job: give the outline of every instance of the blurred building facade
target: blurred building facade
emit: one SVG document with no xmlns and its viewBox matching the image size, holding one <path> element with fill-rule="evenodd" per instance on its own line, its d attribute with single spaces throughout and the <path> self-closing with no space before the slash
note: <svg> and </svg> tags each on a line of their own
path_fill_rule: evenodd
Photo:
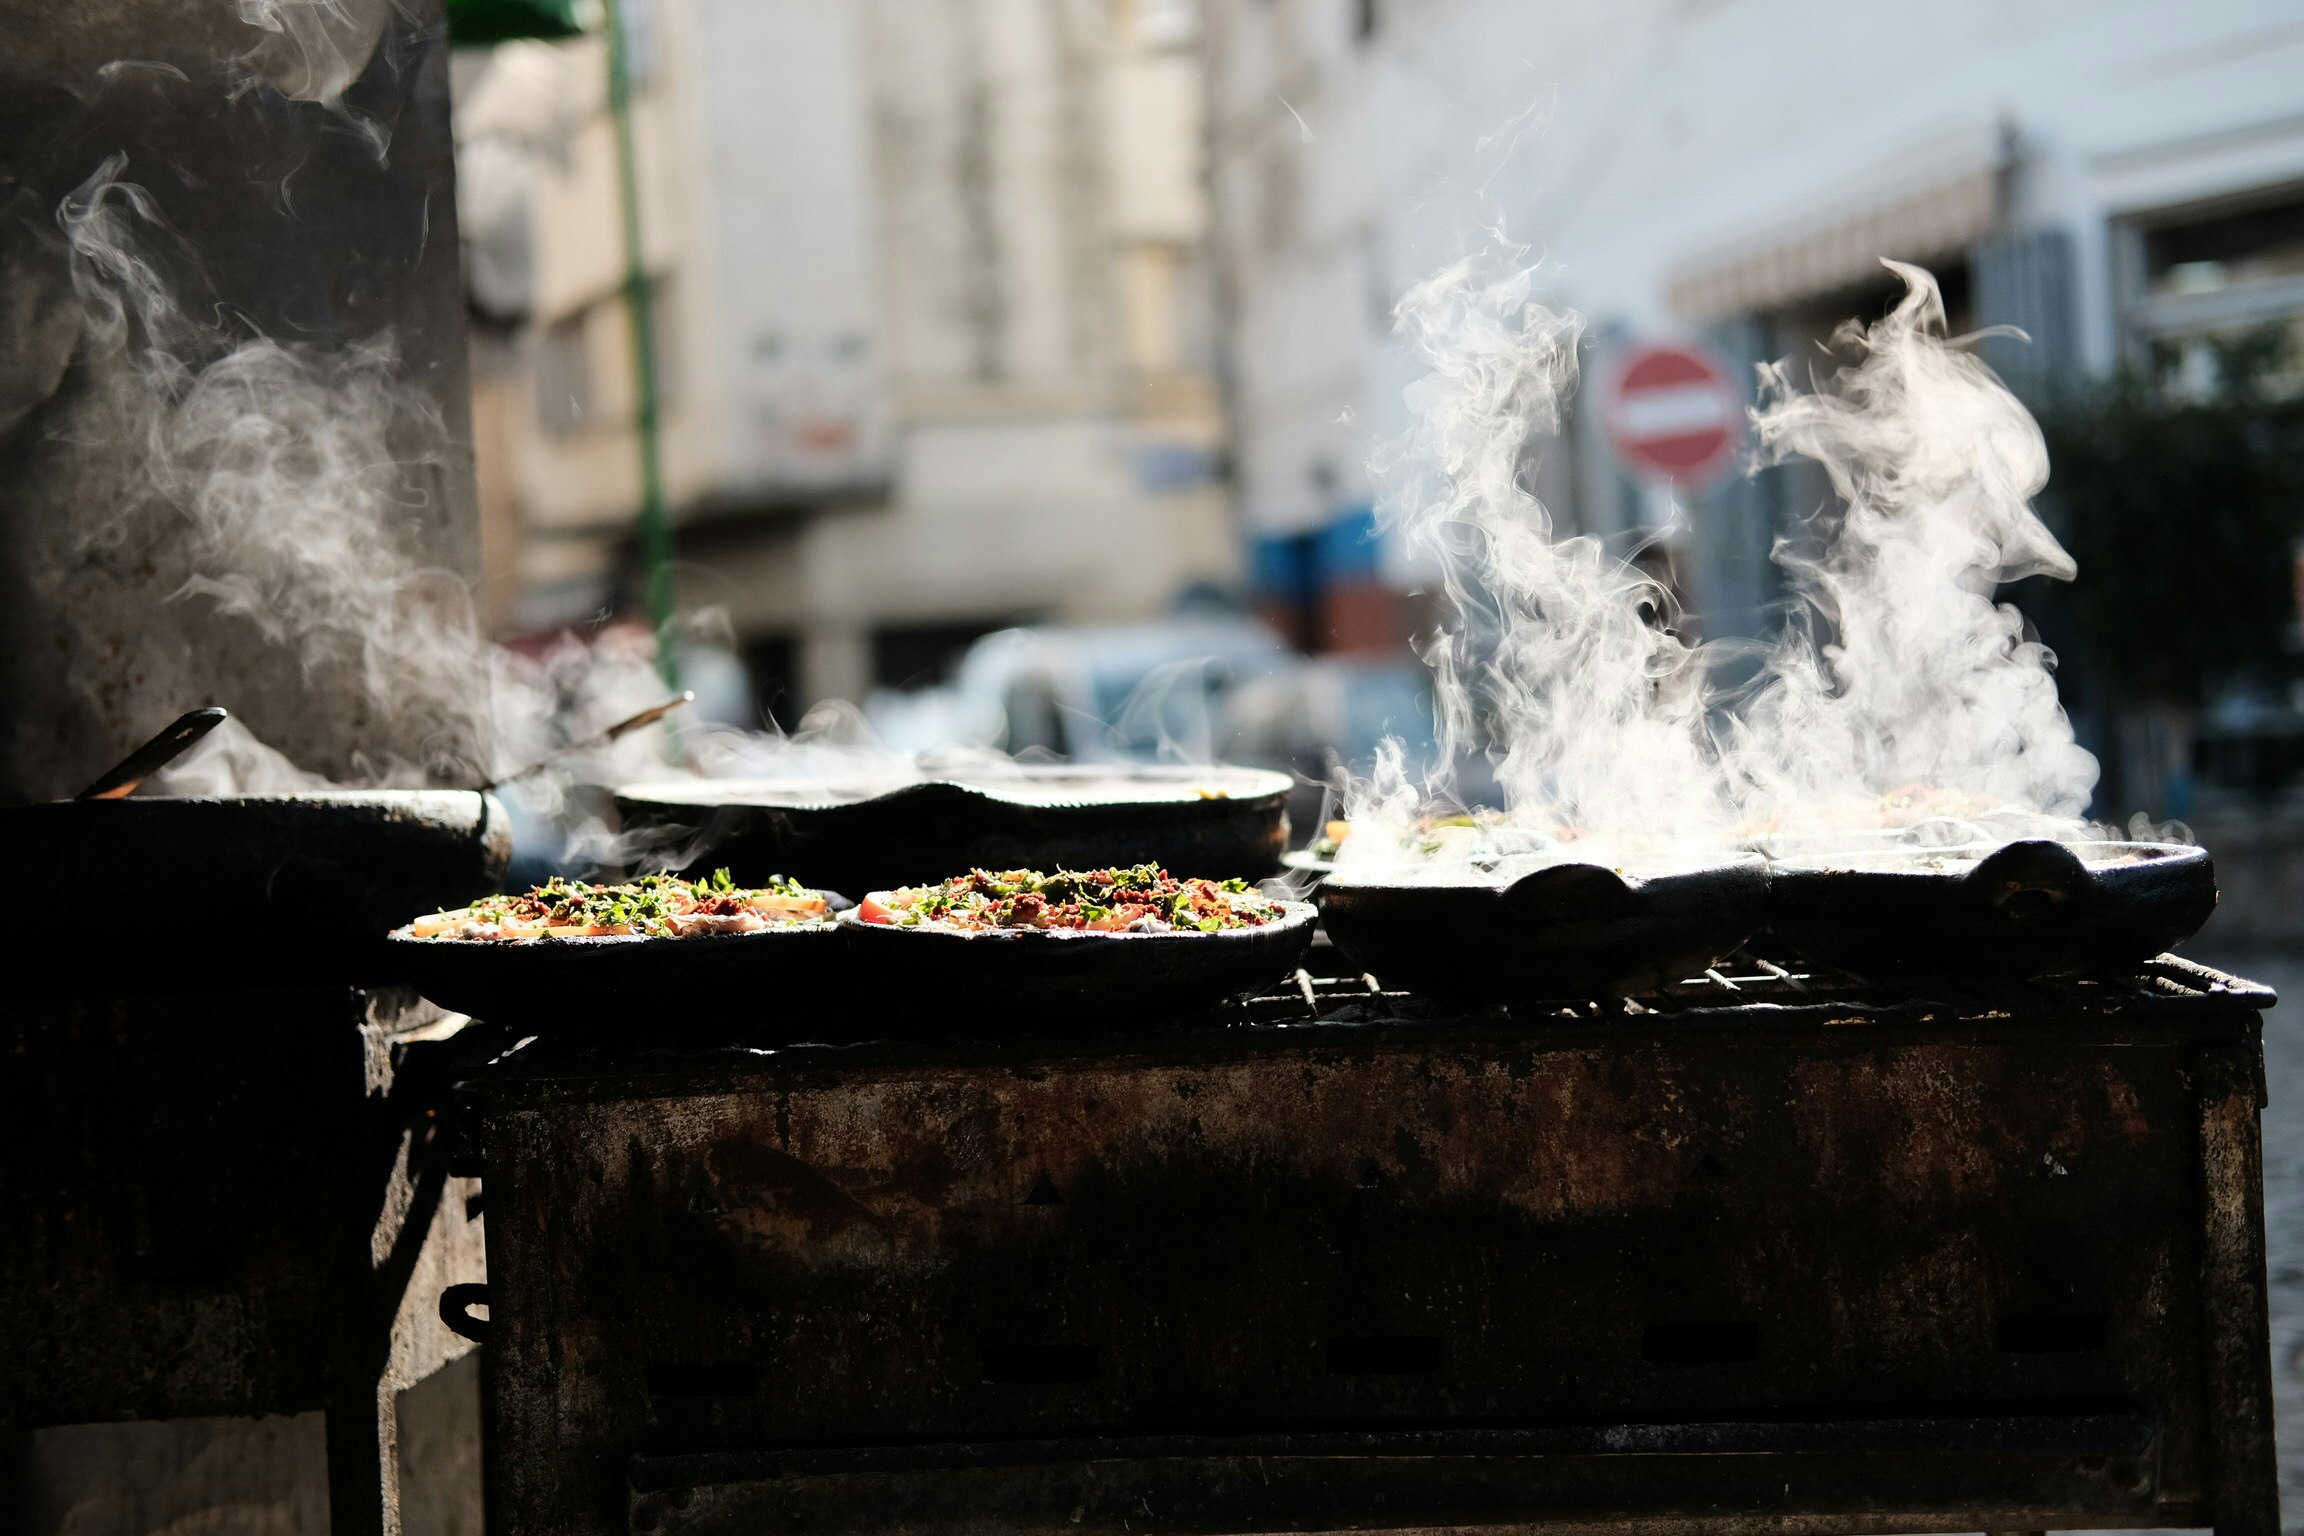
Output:
<svg viewBox="0 0 2304 1536">
<path fill-rule="evenodd" d="M 1193 10 L 1160 0 L 861 0 L 626 0 L 647 272 L 656 304 L 665 462 L 684 608 L 725 610 L 762 701 L 787 720 L 809 701 L 917 679 L 977 635 L 1017 621 L 1127 621 L 1154 617 L 1193 586 L 1237 581 L 1239 548 L 1222 482 L 1223 425 L 1212 365 L 1197 29 Z M 630 331 L 601 41 L 504 46 L 459 60 L 458 134 L 470 285 L 477 322 L 474 401 L 491 624 L 504 633 L 576 624 L 632 596 L 633 524 L 640 499 Z"/>
<path fill-rule="evenodd" d="M 1405 593 L 1427 576 L 1403 550 L 1366 547 L 1369 447 L 1404 426 L 1400 390 L 1421 371 L 1390 343 L 1391 309 L 1404 290 L 1462 252 L 1466 234 L 1497 219 L 1549 265 L 1546 293 L 1587 316 L 1586 381 L 1631 342 L 1671 338 L 1706 344 L 1748 392 L 1757 361 L 1803 354 L 1843 318 L 1877 312 L 1894 288 L 1876 261 L 1883 254 L 1929 266 L 1941 280 L 1955 329 L 2011 323 L 2033 340 L 1986 342 L 1993 364 L 2030 396 L 2128 364 L 2198 380 L 2215 367 L 2214 337 L 2271 322 L 2304 332 L 2304 15 L 2282 0 L 2006 3 L 1966 0 L 1895 9 L 1810 0 L 1207 0 L 1212 188 L 1244 524 L 1281 582 L 1349 587 L 1366 568 Z M 1534 473 L 1537 490 L 1562 524 L 1633 545 L 1668 526 L 1663 554 L 1706 635 L 1761 634 L 1781 593 L 1769 552 L 1775 535 L 1821 500 L 1822 487 L 1789 470 L 1675 489 L 1637 481 L 1609 448 L 1593 409 L 1580 407 Z"/>
</svg>

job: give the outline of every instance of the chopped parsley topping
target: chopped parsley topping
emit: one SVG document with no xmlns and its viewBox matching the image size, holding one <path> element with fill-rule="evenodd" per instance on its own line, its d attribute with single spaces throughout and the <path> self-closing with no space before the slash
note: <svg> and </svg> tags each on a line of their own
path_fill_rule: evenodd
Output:
<svg viewBox="0 0 2304 1536">
<path fill-rule="evenodd" d="M 417 919 L 410 931 L 422 938 L 510 940 L 550 937 L 685 937 L 713 933 L 745 932 L 829 920 L 829 905 L 822 895 L 779 875 L 760 887 L 739 888 L 727 868 L 693 881 L 659 873 L 621 884 L 599 884 L 556 877 L 522 894 L 486 897 L 462 909 Z"/>
</svg>

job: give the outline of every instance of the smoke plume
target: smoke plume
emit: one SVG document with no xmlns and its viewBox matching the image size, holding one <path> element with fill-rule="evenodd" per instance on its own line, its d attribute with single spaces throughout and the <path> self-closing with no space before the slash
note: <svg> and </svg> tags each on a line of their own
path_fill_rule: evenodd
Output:
<svg viewBox="0 0 2304 1536">
<path fill-rule="evenodd" d="M 1705 698 L 1695 650 L 1673 630 L 1669 593 L 1591 536 L 1561 537 L 1529 484 L 1538 456 L 1560 428 L 1563 406 L 1576 381 L 1580 317 L 1538 303 L 1527 249 L 1498 235 L 1487 248 L 1448 267 L 1407 294 L 1396 309 L 1397 330 L 1429 372 L 1406 393 L 1413 426 L 1375 461 L 1385 523 L 1436 559 L 1454 622 L 1427 645 L 1439 703 L 1439 758 L 1420 781 L 1395 743 L 1380 757 L 1373 780 L 1349 787 L 1345 806 L 1356 827 L 1345 854 L 1355 864 L 1421 854 L 1570 856 L 1619 862 L 1720 845 L 1727 817 L 1716 764 L 1707 747 Z M 1506 813 L 1470 839 L 1445 837 L 1419 848 L 1417 823 L 1458 811 L 1448 771 L 1459 754 L 1485 742 L 1493 762 Z"/>
<path fill-rule="evenodd" d="M 1850 321 L 1834 335 L 1834 350 L 1850 360 L 1806 393 L 1781 363 L 1762 369 L 1763 403 L 1753 418 L 1763 464 L 1801 456 L 1823 467 L 1839 505 L 1824 510 L 1825 538 L 1811 555 L 1780 539 L 1775 552 L 1800 603 L 1759 687 L 1732 719 L 1726 770 L 1752 825 L 1813 837 L 1889 822 L 1924 827 L 1939 841 L 1970 837 L 1983 826 L 2048 835 L 2077 835 L 2098 771 L 2058 703 L 2051 652 L 2028 635 L 2018 610 L 1994 599 L 1999 585 L 2037 574 L 2070 580 L 2075 566 L 2029 505 L 2049 474 L 2042 434 L 2023 406 L 1977 357 L 1944 336 L 1945 316 L 1936 281 L 1920 268 L 1887 262 L 1908 287 L 1902 302 L 1869 329 Z"/>
<path fill-rule="evenodd" d="M 1822 467 L 1834 494 L 1799 541 L 1778 540 L 1791 610 L 1756 682 L 1731 692 L 1717 685 L 1731 648 L 1689 645 L 1676 631 L 1670 593 L 1590 536 L 1560 537 L 1528 484 L 1535 457 L 1557 430 L 1574 377 L 1579 318 L 1536 302 L 1526 250 L 1499 237 L 1483 252 L 1449 267 L 1409 294 L 1396 311 L 1400 337 L 1430 371 L 1407 393 L 1414 428 L 1377 457 L 1389 524 L 1437 557 L 1452 618 L 1426 651 L 1436 678 L 1442 760 L 1421 773 L 1390 743 L 1372 779 L 1347 785 L 1346 865 L 1394 864 L 1431 879 L 1488 879 L 1500 867 L 1570 859 L 1649 867 L 1717 860 L 1739 849 L 1847 851 L 1852 837 L 1941 844 L 2024 835 L 2084 839 L 2106 835 L 2082 819 L 2098 770 L 2058 704 L 2050 655 L 1996 589 L 2032 574 L 2070 579 L 2074 567 L 2029 505 L 2048 474 L 2041 434 L 2019 401 L 1946 330 L 1938 287 L 1924 270 L 1890 262 L 1909 292 L 1877 325 L 1844 325 L 1833 340 L 1847 364 L 1803 392 L 1782 364 L 1763 369 L 1756 468 L 1802 457 Z M 1504 802 L 1501 813 L 1463 814 L 1447 765 L 1471 746 L 1489 753 Z"/>
<path fill-rule="evenodd" d="M 114 155 L 58 210 L 92 347 L 126 365 L 113 393 L 140 454 L 141 492 L 124 502 L 116 518 L 181 516 L 197 574 L 174 596 L 204 599 L 300 656 L 308 674 L 350 675 L 371 709 L 400 723 L 411 758 L 374 767 L 379 782 L 476 779 L 489 763 L 487 654 L 460 578 L 415 562 L 398 532 L 425 504 L 426 463 L 409 460 L 398 444 L 440 439 L 421 394 L 399 386 L 389 337 L 334 350 L 238 336 L 187 313 L 151 252 L 171 238 L 147 193 L 122 178 L 126 158 Z M 90 545 L 122 535 L 117 521 L 83 531 Z"/>
</svg>

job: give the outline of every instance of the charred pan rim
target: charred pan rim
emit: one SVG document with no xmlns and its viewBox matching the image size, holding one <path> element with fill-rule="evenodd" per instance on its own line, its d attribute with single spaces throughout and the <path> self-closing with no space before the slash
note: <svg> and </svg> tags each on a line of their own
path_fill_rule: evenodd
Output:
<svg viewBox="0 0 2304 1536">
<path fill-rule="evenodd" d="M 665 781 L 646 781 L 619 786 L 612 792 L 617 802 L 653 808 L 705 812 L 720 809 L 810 813 L 845 812 L 922 800 L 981 801 L 1028 811 L 1104 810 L 1144 807 L 1179 812 L 1284 801 L 1295 787 L 1293 778 L 1276 770 L 1227 767 L 1207 770 L 1142 775 L 1146 782 L 1185 787 L 1200 779 L 1252 781 L 1256 787 L 1237 792 L 1190 798 L 1107 795 L 1062 799 L 1021 797 L 1003 792 L 999 782 L 934 777 L 861 798 L 824 800 L 786 799 L 767 794 L 745 798 L 716 798 L 683 793 L 684 785 Z M 1068 778 L 1127 778 L 1129 769 L 1017 775 L 1018 781 L 1054 785 Z M 725 781 L 699 780 L 702 785 Z"/>
<path fill-rule="evenodd" d="M 459 905 L 497 889 L 513 852 L 510 818 L 495 796 L 471 789 L 388 789 L 225 796 L 136 796 L 114 801 L 59 801 L 0 808 L 0 829 L 21 870 L 98 878 L 118 888 L 195 894 L 206 910 L 234 915 L 225 924 L 162 924 L 138 936 L 133 963 L 124 964 L 117 934 L 99 925 L 77 932 L 0 940 L 17 963 L 0 968 L 0 995 L 51 995 L 102 987 L 126 991 L 203 990 L 250 985 L 253 965 L 268 985 L 373 984 L 393 980 L 384 934 L 410 914 Z"/>
<path fill-rule="evenodd" d="M 1987 857 L 2035 840 L 2011 839 L 1993 844 L 1959 845 L 1964 849 L 1982 850 L 1978 857 L 1959 869 L 1931 869 L 1885 862 L 1901 851 L 1920 857 L 1932 850 L 1841 850 L 1836 853 L 1774 857 L 1769 860 L 1772 877 L 1807 879 L 1887 878 L 1918 881 L 1953 882 L 1966 880 Z M 2050 844 L 2071 852 L 2082 871 L 2092 883 L 2116 885 L 2126 878 L 2154 877 L 2212 863 L 2208 849 L 2195 845 L 2143 843 L 2121 841 L 2086 844 Z M 2087 850 L 2110 850 L 2141 855 L 2123 862 L 2090 866 L 2082 855 Z M 1833 858 L 1859 858 L 1885 861 L 1874 863 L 1833 863 Z"/>
<path fill-rule="evenodd" d="M 1318 919 L 1320 910 L 1309 902 L 1289 901 L 1281 903 L 1282 916 L 1274 922 L 1214 932 L 1184 931 L 1141 933 L 1063 929 L 1013 929 L 962 930 L 864 922 L 853 910 L 839 913 L 836 924 L 855 932 L 882 932 L 969 943 L 1052 944 L 1092 947 L 1101 944 L 1196 943 L 1267 938 L 1303 929 Z M 878 890 L 867 897 L 876 902 L 892 893 Z"/>
<path fill-rule="evenodd" d="M 1639 874 L 1587 861 L 1569 859 L 1532 869 L 1504 880 L 1488 879 L 1454 882 L 1384 879 L 1385 869 L 1416 866 L 1380 866 L 1357 871 L 1331 867 L 1324 877 L 1325 888 L 1337 891 L 1364 891 L 1384 894 L 1433 892 L 1463 898 L 1487 895 L 1501 900 L 1529 882 L 1559 877 L 1559 871 L 1595 872 L 1612 876 L 1634 895 L 1650 890 L 1662 894 L 1680 887 L 1742 877 L 1766 879 L 1773 869 L 1761 855 L 1751 854 L 1683 868 Z"/>
<path fill-rule="evenodd" d="M 1438 997 L 1507 1005 L 1563 997 L 1588 998 L 1636 993 L 1698 971 L 1760 930 L 1767 912 L 1768 878 L 1765 863 L 1753 857 L 1642 878 L 1619 874 L 1611 867 L 1570 861 L 1543 867 L 1503 883 L 1439 884 L 1380 880 L 1372 871 L 1323 883 L 1322 900 L 1329 936 L 1351 961 L 1390 984 Z"/>
</svg>

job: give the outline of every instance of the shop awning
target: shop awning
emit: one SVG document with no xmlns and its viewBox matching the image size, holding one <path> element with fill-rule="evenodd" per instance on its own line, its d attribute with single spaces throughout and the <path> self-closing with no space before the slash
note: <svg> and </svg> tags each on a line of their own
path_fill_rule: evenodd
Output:
<svg viewBox="0 0 2304 1536">
<path fill-rule="evenodd" d="M 1701 253 L 1676 267 L 1668 279 L 1668 298 L 1675 315 L 1694 324 L 1776 309 L 1864 282 L 1877 274 L 1881 257 L 1924 262 L 1963 249 L 1995 231 L 2002 220 L 2004 176 L 2011 161 L 2010 135 L 1996 124 L 1932 139 L 1837 183 L 1803 212 Z"/>
</svg>

